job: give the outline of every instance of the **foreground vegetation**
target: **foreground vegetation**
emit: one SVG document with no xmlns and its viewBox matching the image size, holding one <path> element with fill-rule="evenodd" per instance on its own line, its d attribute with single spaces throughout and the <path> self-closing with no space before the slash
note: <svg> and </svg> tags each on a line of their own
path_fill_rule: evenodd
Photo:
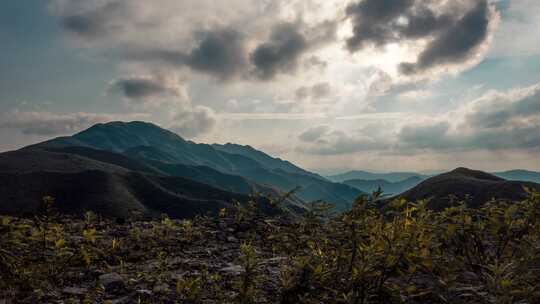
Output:
<svg viewBox="0 0 540 304">
<path fill-rule="evenodd" d="M 54 211 L 54 198 L 45 197 L 43 212 L 31 219 L 0 217 L 0 303 L 321 303 L 540 303 L 540 195 L 529 191 L 529 198 L 521 202 L 489 202 L 480 209 L 469 209 L 464 202 L 441 212 L 427 210 L 425 202 L 412 203 L 403 201 L 390 202 L 384 209 L 378 206 L 378 194 L 357 199 L 350 213 L 329 217 L 330 208 L 325 203 L 314 204 L 310 212 L 300 218 L 287 216 L 266 217 L 260 212 L 256 202 L 230 210 L 221 210 L 219 218 L 203 217 L 185 221 L 172 220 L 164 216 L 159 220 L 146 220 L 135 215 L 132 219 L 103 219 L 90 212 L 83 218 L 56 215 Z M 280 207 L 279 201 L 273 201 L 276 209 Z"/>
</svg>

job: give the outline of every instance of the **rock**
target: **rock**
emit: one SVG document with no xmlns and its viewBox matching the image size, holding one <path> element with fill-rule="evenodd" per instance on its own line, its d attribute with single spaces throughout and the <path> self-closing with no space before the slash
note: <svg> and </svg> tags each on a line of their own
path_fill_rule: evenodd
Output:
<svg viewBox="0 0 540 304">
<path fill-rule="evenodd" d="M 219 272 L 226 274 L 226 275 L 237 276 L 243 273 L 244 272 L 244 268 L 242 266 L 238 265 L 231 265 L 230 263 L 230 266 L 226 267 L 220 269 Z"/>
<path fill-rule="evenodd" d="M 116 273 L 110 273 L 106 274 L 100 275 L 98 281 L 100 285 L 104 287 L 105 291 L 108 293 L 116 293 L 121 291 L 124 289 L 125 285 L 123 278 L 118 274 Z"/>
<path fill-rule="evenodd" d="M 86 295 L 88 292 L 87 288 L 71 287 L 67 287 L 62 290 L 62 291 L 64 294 L 73 295 Z"/>
</svg>

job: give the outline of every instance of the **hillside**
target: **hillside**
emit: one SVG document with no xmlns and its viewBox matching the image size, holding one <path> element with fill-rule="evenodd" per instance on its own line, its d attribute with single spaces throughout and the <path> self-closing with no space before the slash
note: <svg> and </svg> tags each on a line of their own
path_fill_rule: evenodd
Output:
<svg viewBox="0 0 540 304">
<path fill-rule="evenodd" d="M 41 149 L 62 148 L 80 146 L 122 154 L 155 171 L 168 175 L 190 178 L 206 183 L 213 187 L 247 194 L 248 189 L 274 189 L 283 192 L 287 192 L 299 187 L 303 188 L 296 194 L 299 199 L 306 201 L 317 200 L 325 200 L 336 205 L 341 210 L 349 209 L 353 200 L 363 192 L 355 188 L 337 183 L 333 183 L 316 174 L 304 170 L 286 161 L 272 157 L 251 147 L 231 144 L 225 145 L 214 145 L 200 144 L 185 140 L 173 133 L 150 123 L 142 122 L 113 122 L 105 124 L 99 124 L 70 137 L 58 138 L 31 146 L 25 149 Z M 327 190 L 319 191 L 315 197 L 309 189 L 322 188 Z"/>
<path fill-rule="evenodd" d="M 236 154 L 244 156 L 252 159 L 258 162 L 267 168 L 273 170 L 282 170 L 288 173 L 305 175 L 323 180 L 325 179 L 319 175 L 305 170 L 287 161 L 278 158 L 274 158 L 265 153 L 261 151 L 257 150 L 250 146 L 245 146 L 229 143 L 223 145 L 213 144 L 212 146 L 218 150 L 226 152 L 232 154 Z"/>
<path fill-rule="evenodd" d="M 429 206 L 434 209 L 439 210 L 451 205 L 453 199 L 450 197 L 455 197 L 454 201 L 457 200 L 462 200 L 469 196 L 469 205 L 472 207 L 478 207 L 479 205 L 492 199 L 515 201 L 523 199 L 527 195 L 522 187 L 528 187 L 532 189 L 540 190 L 540 184 L 528 182 L 509 181 L 491 174 L 480 171 L 471 170 L 466 168 L 459 168 L 449 172 L 427 179 L 415 187 L 398 196 L 409 201 L 416 201 L 426 199 L 430 199 Z"/>
<path fill-rule="evenodd" d="M 28 149 L 0 154 L 0 214 L 20 214 L 36 212 L 43 196 L 48 195 L 55 198 L 59 210 L 68 213 L 80 214 L 89 210 L 108 216 L 128 216 L 133 210 L 156 216 L 164 212 L 175 218 L 190 218 L 196 215 L 209 213 L 216 214 L 219 209 L 231 206 L 234 201 L 247 202 L 250 198 L 246 195 L 226 191 L 189 179 L 153 173 L 146 167 L 117 154 L 83 148 L 70 148 L 66 150 L 48 151 L 36 149 Z"/>
</svg>

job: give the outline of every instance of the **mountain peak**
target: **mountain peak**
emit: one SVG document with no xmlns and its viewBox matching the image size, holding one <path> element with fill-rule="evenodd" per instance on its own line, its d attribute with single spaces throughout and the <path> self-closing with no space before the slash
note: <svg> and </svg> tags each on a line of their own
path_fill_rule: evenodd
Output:
<svg viewBox="0 0 540 304">
<path fill-rule="evenodd" d="M 470 174 L 475 172 L 479 172 L 481 171 L 474 170 L 464 167 L 459 167 L 455 169 L 449 172 L 452 172 L 450 173 L 466 174 Z"/>
<path fill-rule="evenodd" d="M 87 129 L 72 136 L 73 139 L 95 148 L 120 152 L 138 146 L 149 146 L 170 145 L 174 146 L 178 145 L 185 144 L 185 140 L 175 133 L 160 127 L 152 123 L 140 121 L 122 122 L 118 120 L 113 122 L 103 123 L 97 124 Z"/>
<path fill-rule="evenodd" d="M 498 181 L 502 181 L 503 179 L 491 174 L 482 171 L 470 169 L 465 167 L 459 167 L 445 174 L 446 175 L 457 175 L 465 177 L 473 178 L 483 180 Z"/>
<path fill-rule="evenodd" d="M 167 130 L 153 123 L 142 121 L 131 121 L 127 122 L 121 121 L 112 121 L 105 123 L 98 123 L 79 133 L 82 133 L 95 130 L 104 129 L 126 129 L 139 130 L 148 129 L 157 130 L 168 133 L 174 133 Z"/>
</svg>

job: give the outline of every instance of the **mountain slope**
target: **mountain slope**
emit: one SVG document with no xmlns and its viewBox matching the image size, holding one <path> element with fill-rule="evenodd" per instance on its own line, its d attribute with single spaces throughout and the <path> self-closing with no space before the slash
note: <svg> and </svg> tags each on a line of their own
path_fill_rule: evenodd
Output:
<svg viewBox="0 0 540 304">
<path fill-rule="evenodd" d="M 248 196 L 225 191 L 188 179 L 138 171 L 130 170 L 121 166 L 104 162 L 74 154 L 58 151 L 46 151 L 38 149 L 27 149 L 0 154 L 0 214 L 20 214 L 36 211 L 43 196 L 48 195 L 56 198 L 55 206 L 62 212 L 79 214 L 87 210 L 91 210 L 107 216 L 128 216 L 132 210 L 136 210 L 151 215 L 166 213 L 170 216 L 181 218 L 210 213 L 216 214 L 220 208 L 231 207 L 234 201 L 248 202 Z M 110 159 L 127 161 L 120 155 L 113 155 L 99 151 L 76 148 L 79 153 L 85 153 Z M 128 161 L 129 166 L 135 166 L 135 161 Z"/>
<path fill-rule="evenodd" d="M 372 193 L 380 188 L 384 194 L 393 195 L 399 194 L 412 188 L 422 182 L 422 178 L 416 176 L 415 177 L 411 177 L 399 182 L 389 182 L 385 180 L 380 179 L 376 180 L 358 180 L 360 179 L 347 180 L 342 183 L 356 188 L 364 192 L 368 193 Z"/>
<path fill-rule="evenodd" d="M 525 198 L 526 194 L 523 188 L 525 186 L 531 188 L 540 190 L 540 184 L 527 182 L 509 181 L 493 175 L 484 172 L 472 170 L 465 168 L 459 168 L 449 172 L 427 179 L 415 187 L 398 196 L 411 201 L 416 201 L 430 198 L 429 207 L 438 210 L 442 209 L 451 205 L 452 201 L 450 196 L 454 196 L 458 199 L 464 199 L 468 194 L 470 197 L 470 206 L 477 207 L 486 202 L 492 199 L 508 200 L 515 201 Z"/>
<path fill-rule="evenodd" d="M 33 149 L 37 148 L 46 149 L 76 146 L 83 146 L 122 154 L 164 174 L 185 177 L 208 183 L 213 186 L 228 190 L 241 188 L 245 191 L 248 184 L 257 184 L 263 188 L 274 188 L 283 192 L 287 192 L 300 186 L 304 189 L 313 189 L 320 187 L 327 190 L 317 192 L 322 196 L 317 196 L 315 200 L 324 200 L 336 205 L 342 210 L 346 210 L 354 199 L 363 192 L 350 186 L 331 183 L 318 175 L 302 169 L 288 162 L 274 158 L 262 152 L 249 147 L 236 145 L 215 145 L 199 144 L 185 140 L 172 132 L 162 129 L 155 125 L 143 122 L 113 122 L 105 124 L 99 124 L 73 136 L 54 139 L 28 148 Z M 296 194 L 300 199 L 311 200 L 314 196 L 302 189 Z M 224 175 L 237 176 L 226 183 L 222 183 Z M 240 181 L 238 176 L 250 181 Z"/>
<path fill-rule="evenodd" d="M 410 172 L 402 172 L 380 173 L 375 173 L 364 171 L 350 171 L 345 173 L 331 176 L 327 176 L 328 179 L 335 182 L 343 182 L 349 180 L 385 180 L 392 183 L 400 182 L 412 177 L 418 177 L 425 180 L 428 176 L 416 173 Z"/>
<path fill-rule="evenodd" d="M 285 160 L 278 158 L 274 158 L 265 153 L 261 151 L 257 150 L 250 146 L 245 146 L 228 143 L 224 145 L 214 144 L 212 145 L 215 149 L 226 152 L 232 154 L 236 154 L 248 157 L 258 162 L 268 169 L 274 170 L 278 169 L 288 173 L 305 175 L 316 178 L 320 179 L 325 180 L 322 176 L 305 170 Z"/>
</svg>

